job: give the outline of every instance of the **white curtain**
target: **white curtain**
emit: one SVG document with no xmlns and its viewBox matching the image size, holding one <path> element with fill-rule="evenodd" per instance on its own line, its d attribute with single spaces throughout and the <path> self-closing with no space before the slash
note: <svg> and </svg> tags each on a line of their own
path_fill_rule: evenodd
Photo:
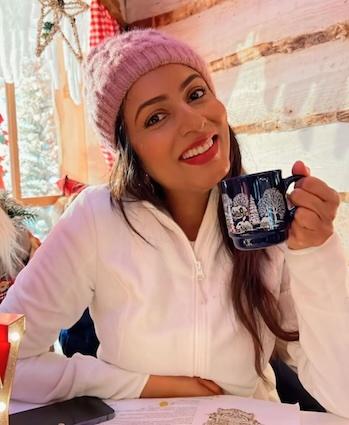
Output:
<svg viewBox="0 0 349 425">
<path fill-rule="evenodd" d="M 37 28 L 41 5 L 38 0 L 0 0 L 0 76 L 6 83 L 14 83 L 18 82 L 21 76 L 22 65 L 27 58 L 35 58 Z M 81 65 L 65 43 L 64 46 L 64 65 L 67 75 L 69 94 L 76 105 L 81 104 Z M 60 83 L 59 70 L 57 56 L 57 43 L 61 37 L 57 33 L 52 41 L 43 52 L 44 57 L 44 61 L 48 66 L 52 76 L 52 81 L 54 89 L 60 88 Z M 76 22 L 81 48 L 84 54 L 88 51 L 88 41 L 90 16 L 89 11 L 85 11 L 76 17 Z M 70 42 L 74 45 L 72 29 L 68 20 L 63 18 L 60 27 Z M 90 0 L 86 0 L 86 4 L 90 4 Z"/>
</svg>

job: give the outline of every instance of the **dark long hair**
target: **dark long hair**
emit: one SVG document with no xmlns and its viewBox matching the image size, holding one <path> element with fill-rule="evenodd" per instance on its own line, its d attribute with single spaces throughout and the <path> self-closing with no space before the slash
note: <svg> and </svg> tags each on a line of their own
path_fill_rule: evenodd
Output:
<svg viewBox="0 0 349 425">
<path fill-rule="evenodd" d="M 275 336 L 286 341 L 294 341 L 299 339 L 298 331 L 288 332 L 283 330 L 280 325 L 280 314 L 276 300 L 263 281 L 262 269 L 270 259 L 266 250 L 248 251 L 238 251 L 228 235 L 221 198 L 218 205 L 218 217 L 225 247 L 229 254 L 234 265 L 231 280 L 231 300 L 238 319 L 247 330 L 252 338 L 255 354 L 255 368 L 258 375 L 265 379 L 262 368 L 263 362 L 263 350 L 261 332 L 261 319 Z M 127 195 L 128 201 L 137 201 L 146 200 L 161 210 L 166 210 L 165 195 L 161 186 L 146 174 L 138 157 L 128 140 L 121 119 L 117 121 L 115 138 L 118 142 L 119 158 L 116 162 L 112 171 L 110 179 L 111 202 L 114 206 L 118 205 L 126 221 L 133 231 L 144 239 L 140 233 L 133 227 L 126 214 L 124 204 L 123 196 Z M 230 170 L 226 177 L 236 176 L 243 174 L 240 149 L 233 131 L 230 127 Z"/>
</svg>

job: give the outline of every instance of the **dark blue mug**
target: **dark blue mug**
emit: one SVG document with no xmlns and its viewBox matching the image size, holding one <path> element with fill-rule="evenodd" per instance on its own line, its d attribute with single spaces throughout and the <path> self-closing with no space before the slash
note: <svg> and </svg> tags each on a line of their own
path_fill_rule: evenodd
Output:
<svg viewBox="0 0 349 425">
<path fill-rule="evenodd" d="M 236 248 L 240 250 L 252 250 L 264 248 L 273 245 L 278 244 L 286 240 L 288 236 L 288 230 L 295 213 L 295 207 L 288 208 L 286 193 L 289 186 L 304 176 L 296 175 L 283 179 L 280 169 L 252 174 L 239 176 L 223 180 L 221 184 L 222 199 L 228 232 L 233 241 Z"/>
</svg>

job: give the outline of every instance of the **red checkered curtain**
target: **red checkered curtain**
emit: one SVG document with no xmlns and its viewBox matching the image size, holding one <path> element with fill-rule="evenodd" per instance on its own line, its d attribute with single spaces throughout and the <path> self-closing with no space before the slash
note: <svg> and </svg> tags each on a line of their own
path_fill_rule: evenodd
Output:
<svg viewBox="0 0 349 425">
<path fill-rule="evenodd" d="M 99 0 L 92 0 L 90 8 L 91 17 L 90 30 L 90 48 L 97 46 L 101 42 L 106 38 L 120 32 L 120 28 L 116 20 L 111 16 L 109 12 L 105 6 L 101 4 Z M 111 169 L 116 159 L 116 153 L 106 146 L 101 146 L 101 150 L 104 158 L 109 169 Z"/>
<path fill-rule="evenodd" d="M 106 38 L 111 36 L 121 31 L 117 22 L 110 14 L 108 10 L 105 6 L 101 4 L 99 0 L 92 0 L 90 8 L 91 19 L 90 24 L 90 48 L 97 46 L 98 44 Z"/>
</svg>

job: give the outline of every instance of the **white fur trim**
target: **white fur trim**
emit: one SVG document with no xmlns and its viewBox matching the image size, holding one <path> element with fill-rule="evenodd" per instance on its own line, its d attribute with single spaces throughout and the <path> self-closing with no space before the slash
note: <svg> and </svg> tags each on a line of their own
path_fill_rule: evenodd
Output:
<svg viewBox="0 0 349 425">
<path fill-rule="evenodd" d="M 17 269 L 20 262 L 21 262 L 18 256 L 18 252 L 22 251 L 18 244 L 17 239 L 18 231 L 9 217 L 3 210 L 4 209 L 0 208 L 0 252 L 1 272 L 9 274 L 13 278 Z"/>
</svg>

